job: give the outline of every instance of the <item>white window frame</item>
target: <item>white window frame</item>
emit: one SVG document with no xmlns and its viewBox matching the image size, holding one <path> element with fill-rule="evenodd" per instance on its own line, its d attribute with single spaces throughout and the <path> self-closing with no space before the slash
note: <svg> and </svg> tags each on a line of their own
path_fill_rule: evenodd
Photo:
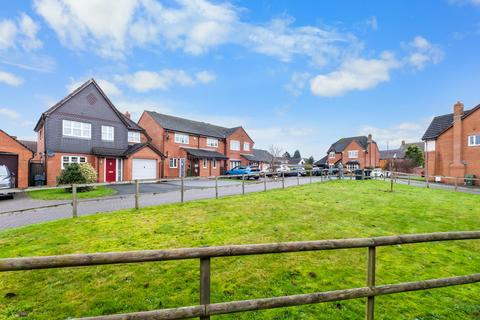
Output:
<svg viewBox="0 0 480 320">
<path fill-rule="evenodd" d="M 219 145 L 218 139 L 214 138 L 207 138 L 206 143 L 207 147 L 218 148 L 218 143 Z"/>
<path fill-rule="evenodd" d="M 170 158 L 169 163 L 169 168 L 178 168 L 178 163 L 179 161 L 178 160 L 180 159 L 174 158 Z M 172 164 L 172 160 L 173 162 L 173 167 Z"/>
<path fill-rule="evenodd" d="M 212 161 L 212 168 L 215 169 L 217 168 L 217 161 L 218 160 L 214 159 Z"/>
<path fill-rule="evenodd" d="M 134 131 L 128 131 L 128 143 L 140 143 L 141 141 L 141 139 L 140 132 Z"/>
<path fill-rule="evenodd" d="M 332 152 L 329 153 L 329 157 L 330 159 L 334 159 L 336 157 L 336 153 L 332 151 Z"/>
<path fill-rule="evenodd" d="M 244 142 L 243 146 L 243 150 L 246 151 L 250 151 L 250 143 L 248 142 Z"/>
<path fill-rule="evenodd" d="M 241 161 L 239 160 L 231 160 L 230 163 L 230 169 L 234 169 L 236 167 L 241 165 Z M 232 164 L 235 163 L 235 165 Z"/>
<path fill-rule="evenodd" d="M 230 140 L 230 150 L 233 151 L 240 151 L 240 141 L 236 140 Z"/>
<path fill-rule="evenodd" d="M 84 139 L 91 139 L 91 124 L 82 122 L 67 120 L 63 120 L 62 123 L 62 132 L 63 136 Z M 74 131 L 79 131 L 78 135 Z"/>
<path fill-rule="evenodd" d="M 68 155 L 62 155 L 61 162 L 61 168 L 63 171 L 66 167 L 65 164 L 71 164 L 75 163 L 80 164 L 88 163 L 87 160 L 88 159 L 84 156 L 78 156 L 72 155 L 74 156 Z"/>
<path fill-rule="evenodd" d="M 480 146 L 480 135 L 474 134 L 476 135 L 469 135 L 467 140 L 468 146 Z"/>
<path fill-rule="evenodd" d="M 112 126 L 106 126 L 102 125 L 101 128 L 101 132 L 102 138 L 101 136 L 102 141 L 110 141 L 110 142 L 114 141 L 115 132 L 115 128 Z"/>
<path fill-rule="evenodd" d="M 175 143 L 184 144 L 189 144 L 189 136 L 188 134 L 176 133 L 174 135 L 174 139 Z"/>
<path fill-rule="evenodd" d="M 203 159 L 202 164 L 203 169 L 207 169 L 208 167 L 208 159 Z"/>
<path fill-rule="evenodd" d="M 358 157 L 358 150 L 349 150 L 348 153 L 348 158 L 355 159 L 359 158 Z"/>
</svg>

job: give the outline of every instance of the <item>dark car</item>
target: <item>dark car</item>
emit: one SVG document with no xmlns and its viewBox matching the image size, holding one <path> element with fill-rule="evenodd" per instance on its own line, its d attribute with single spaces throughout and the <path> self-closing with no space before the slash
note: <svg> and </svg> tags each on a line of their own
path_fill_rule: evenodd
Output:
<svg viewBox="0 0 480 320">
<path fill-rule="evenodd" d="M 0 197 L 6 197 L 13 198 L 13 193 L 7 193 L 1 191 L 3 190 L 10 189 L 15 187 L 15 174 L 10 171 L 7 166 L 3 165 L 0 165 Z"/>
</svg>

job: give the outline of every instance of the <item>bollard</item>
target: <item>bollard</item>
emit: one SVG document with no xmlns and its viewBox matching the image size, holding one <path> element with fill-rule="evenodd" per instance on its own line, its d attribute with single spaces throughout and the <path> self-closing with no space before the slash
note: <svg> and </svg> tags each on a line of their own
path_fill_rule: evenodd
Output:
<svg viewBox="0 0 480 320">
<path fill-rule="evenodd" d="M 135 180 L 135 209 L 139 210 L 139 202 L 140 192 L 139 181 L 137 180 Z"/>
<path fill-rule="evenodd" d="M 72 217 L 75 218 L 77 217 L 77 204 L 78 206 L 77 197 L 77 188 L 76 184 L 72 184 Z"/>
<path fill-rule="evenodd" d="M 218 199 L 218 176 L 215 176 L 215 198 Z"/>
</svg>

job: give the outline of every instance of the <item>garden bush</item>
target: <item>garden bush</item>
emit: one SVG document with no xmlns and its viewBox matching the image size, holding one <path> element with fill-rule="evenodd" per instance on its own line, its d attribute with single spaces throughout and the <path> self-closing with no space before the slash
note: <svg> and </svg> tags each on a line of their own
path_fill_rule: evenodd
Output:
<svg viewBox="0 0 480 320">
<path fill-rule="evenodd" d="M 65 169 L 63 169 L 60 175 L 57 179 L 58 185 L 82 184 L 89 183 L 93 183 L 97 182 L 97 175 L 93 167 L 89 164 L 85 163 L 86 164 L 72 164 L 68 165 Z M 82 187 L 77 189 L 78 192 L 92 191 L 95 187 Z M 71 192 L 71 188 L 65 189 L 69 192 Z"/>
</svg>

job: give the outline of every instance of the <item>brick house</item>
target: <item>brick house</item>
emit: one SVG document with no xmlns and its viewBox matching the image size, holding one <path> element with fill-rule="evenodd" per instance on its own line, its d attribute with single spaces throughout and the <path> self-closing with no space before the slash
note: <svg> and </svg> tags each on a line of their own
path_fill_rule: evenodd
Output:
<svg viewBox="0 0 480 320">
<path fill-rule="evenodd" d="M 343 167 L 349 170 L 362 169 L 370 167 L 379 167 L 380 163 L 380 153 L 376 142 L 372 138 L 371 133 L 367 136 L 360 136 L 343 138 L 332 144 L 327 153 L 328 158 L 326 163 L 328 167 L 338 166 L 339 163 L 342 163 Z"/>
<path fill-rule="evenodd" d="M 143 127 L 152 139 L 152 144 L 158 148 L 167 158 L 163 172 L 163 177 L 196 176 L 217 176 L 223 174 L 226 170 L 231 169 L 239 165 L 247 165 L 256 162 L 253 150 L 254 142 L 242 127 L 227 128 L 211 124 L 158 113 L 151 111 L 144 111 L 138 123 Z"/>
<path fill-rule="evenodd" d="M 23 143 L 15 137 L 11 136 L 4 131 L 0 129 L 0 165 L 4 165 L 8 167 L 10 171 L 15 175 L 15 183 L 17 188 L 27 188 L 29 184 L 29 168 L 31 159 L 34 157 L 34 151 L 30 147 Z"/>
<path fill-rule="evenodd" d="M 422 138 L 426 142 L 425 154 L 427 177 L 437 176 L 464 177 L 465 174 L 473 174 L 480 178 L 480 105 L 468 110 L 464 110 L 464 106 L 461 102 L 457 102 L 453 107 L 453 113 L 438 116 L 433 119 Z"/>
<path fill-rule="evenodd" d="M 160 176 L 163 154 L 150 143 L 150 139 L 142 128 L 129 118 L 129 114 L 124 115 L 117 109 L 92 78 L 42 114 L 35 127 L 37 134 L 37 154 L 35 158 L 43 164 L 46 177 L 47 185 L 55 185 L 58 177 L 62 170 L 71 163 L 88 163 L 96 170 L 98 177 L 98 182 L 126 181 L 134 179 L 156 179 Z"/>
<path fill-rule="evenodd" d="M 420 150 L 424 151 L 425 149 L 425 143 L 423 142 L 406 143 L 405 141 L 402 141 L 400 147 L 396 149 L 382 150 L 380 150 L 380 167 L 385 168 L 387 168 L 392 161 L 400 159 L 401 160 L 405 159 L 405 155 L 407 150 L 410 146 L 416 145 Z"/>
</svg>

